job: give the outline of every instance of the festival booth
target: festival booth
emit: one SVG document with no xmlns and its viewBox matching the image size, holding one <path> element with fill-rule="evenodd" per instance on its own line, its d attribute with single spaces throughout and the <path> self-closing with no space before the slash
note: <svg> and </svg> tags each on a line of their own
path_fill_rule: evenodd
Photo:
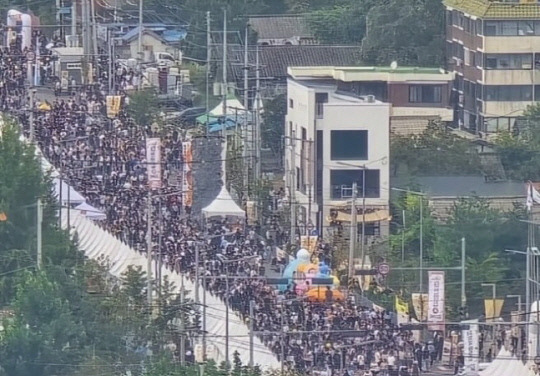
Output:
<svg viewBox="0 0 540 376">
<path fill-rule="evenodd" d="M 106 214 L 98 209 L 90 205 L 85 202 L 84 202 L 74 208 L 76 210 L 80 211 L 81 214 L 86 216 L 86 218 L 93 220 L 105 220 L 106 218 Z"/>
<path fill-rule="evenodd" d="M 227 218 L 227 226 L 232 233 L 238 229 L 243 229 L 245 225 L 245 218 L 246 216 L 245 211 L 240 208 L 233 199 L 224 184 L 218 195 L 209 205 L 202 209 L 202 213 L 206 223 L 213 222 L 211 221 L 220 218 Z"/>
<path fill-rule="evenodd" d="M 218 195 L 209 205 L 202 209 L 203 216 L 206 218 L 217 217 L 237 217 L 245 218 L 245 211 L 240 208 L 232 198 L 225 185 L 223 185 Z"/>
<path fill-rule="evenodd" d="M 58 178 L 54 178 L 54 189 L 55 193 L 61 201 L 61 205 L 65 205 L 80 204 L 84 203 L 86 200 L 83 196 L 63 180 Z"/>
<path fill-rule="evenodd" d="M 339 284 L 338 278 L 334 275 L 332 275 L 330 267 L 323 262 L 318 262 L 314 256 L 307 250 L 303 248 L 296 253 L 296 258 L 289 262 L 283 271 L 282 278 L 288 280 L 288 284 L 277 286 L 282 292 L 294 283 L 295 292 L 300 296 L 304 296 L 307 300 L 314 301 L 324 301 L 330 298 L 334 300 L 344 300 L 345 298 L 342 292 L 338 290 Z"/>
</svg>

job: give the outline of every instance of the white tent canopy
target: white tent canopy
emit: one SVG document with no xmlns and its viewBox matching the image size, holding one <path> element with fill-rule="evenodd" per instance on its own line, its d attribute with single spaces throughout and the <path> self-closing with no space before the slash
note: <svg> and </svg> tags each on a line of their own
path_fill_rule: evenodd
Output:
<svg viewBox="0 0 540 376">
<path fill-rule="evenodd" d="M 54 180 L 54 190 L 56 195 L 60 200 L 60 192 L 62 199 L 61 205 L 67 204 L 69 200 L 69 204 L 80 204 L 86 201 L 84 197 L 78 192 L 64 181 L 56 178 Z M 61 185 L 61 190 L 60 188 Z"/>
<path fill-rule="evenodd" d="M 85 202 L 75 207 L 75 210 L 78 210 L 89 219 L 94 220 L 105 220 L 106 218 L 106 214 L 101 211 Z"/>
<path fill-rule="evenodd" d="M 202 209 L 203 214 L 206 218 L 213 217 L 224 217 L 228 216 L 235 217 L 245 217 L 245 211 L 240 208 L 232 198 L 230 194 L 224 185 L 223 185 L 220 192 L 216 198 L 209 205 Z"/>
<path fill-rule="evenodd" d="M 241 114 L 244 109 L 243 105 L 237 98 L 232 96 L 228 96 L 226 103 L 226 114 L 229 115 Z M 217 117 L 224 116 L 223 109 L 223 101 L 208 113 L 211 115 Z"/>
</svg>

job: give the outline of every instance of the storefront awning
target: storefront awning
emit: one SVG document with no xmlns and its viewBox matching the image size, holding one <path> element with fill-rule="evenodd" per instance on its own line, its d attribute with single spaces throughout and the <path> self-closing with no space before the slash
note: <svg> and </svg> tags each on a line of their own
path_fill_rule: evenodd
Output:
<svg viewBox="0 0 540 376">
<path fill-rule="evenodd" d="M 391 216 L 388 210 L 377 210 L 373 212 L 367 213 L 365 215 L 361 214 L 357 214 L 357 223 L 362 223 L 365 217 L 365 223 L 370 223 L 384 221 L 390 221 L 392 217 Z M 328 215 L 327 220 L 330 222 L 334 221 L 341 222 L 351 222 L 351 214 L 342 212 L 337 210 L 337 216 L 332 217 Z"/>
</svg>

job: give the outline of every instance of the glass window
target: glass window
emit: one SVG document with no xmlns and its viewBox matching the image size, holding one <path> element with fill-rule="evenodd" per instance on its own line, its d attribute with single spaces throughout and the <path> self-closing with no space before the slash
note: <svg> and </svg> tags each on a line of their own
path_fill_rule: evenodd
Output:
<svg viewBox="0 0 540 376">
<path fill-rule="evenodd" d="M 442 100 L 442 85 L 409 85 L 409 103 L 440 103 Z"/>
<path fill-rule="evenodd" d="M 518 35 L 534 35 L 534 21 L 519 21 L 518 24 Z"/>
<path fill-rule="evenodd" d="M 380 171 L 375 169 L 367 169 L 364 171 L 361 169 L 347 170 L 330 170 L 331 199 L 335 199 L 350 198 L 351 194 L 351 189 L 355 181 L 357 184 L 357 193 L 358 197 L 363 197 L 363 193 L 362 190 L 364 186 L 362 182 L 365 174 L 365 197 L 370 198 L 376 198 L 380 196 Z"/>
<path fill-rule="evenodd" d="M 477 19 L 476 22 L 476 31 L 477 35 L 481 35 L 483 34 L 482 31 L 482 21 L 481 19 Z"/>
<path fill-rule="evenodd" d="M 532 87 L 529 85 L 485 85 L 485 100 L 490 101 L 532 101 Z"/>
<path fill-rule="evenodd" d="M 527 70 L 532 69 L 532 54 L 485 54 L 485 69 L 517 70 Z"/>
<path fill-rule="evenodd" d="M 324 115 L 324 104 L 329 102 L 328 101 L 328 93 L 316 93 L 315 95 L 316 109 L 316 118 L 318 119 L 322 119 Z"/>
<path fill-rule="evenodd" d="M 289 99 L 289 108 L 294 108 L 294 103 L 293 99 Z"/>
<path fill-rule="evenodd" d="M 368 134 L 367 130 L 336 130 L 331 132 L 331 160 L 364 160 L 368 159 Z"/>
<path fill-rule="evenodd" d="M 494 21 L 486 21 L 484 24 L 484 35 L 488 36 L 492 36 L 497 35 L 497 25 L 498 23 Z"/>
<path fill-rule="evenodd" d="M 446 13 L 446 17 L 447 25 L 452 25 L 452 11 L 447 10 Z"/>
<path fill-rule="evenodd" d="M 499 31 L 498 35 L 507 36 L 513 36 L 518 35 L 518 22 L 516 21 L 503 21 L 498 23 L 498 31 Z"/>
</svg>

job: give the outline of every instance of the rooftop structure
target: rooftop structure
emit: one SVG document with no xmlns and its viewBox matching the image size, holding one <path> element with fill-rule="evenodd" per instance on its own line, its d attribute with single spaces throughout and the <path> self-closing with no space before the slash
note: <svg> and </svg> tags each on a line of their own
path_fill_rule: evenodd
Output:
<svg viewBox="0 0 540 376">
<path fill-rule="evenodd" d="M 458 9 L 468 14 L 484 19 L 540 19 L 540 3 L 536 0 L 513 0 L 508 1 L 484 0 L 444 0 L 444 4 L 448 7 Z"/>
</svg>

